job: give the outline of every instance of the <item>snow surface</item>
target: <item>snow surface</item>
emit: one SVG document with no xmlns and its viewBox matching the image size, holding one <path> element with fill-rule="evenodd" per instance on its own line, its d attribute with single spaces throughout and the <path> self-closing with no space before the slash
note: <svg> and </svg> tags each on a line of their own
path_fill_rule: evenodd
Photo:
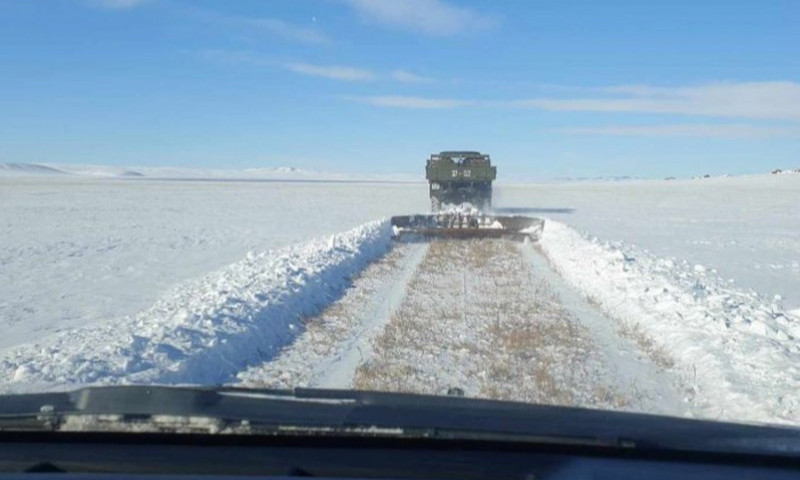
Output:
<svg viewBox="0 0 800 480">
<path fill-rule="evenodd" d="M 558 301 L 564 310 L 591 333 L 593 345 L 598 349 L 597 354 L 604 359 L 603 366 L 606 382 L 619 384 L 622 394 L 630 397 L 626 410 L 681 416 L 695 416 L 699 413 L 682 393 L 682 379 L 656 365 L 643 355 L 631 339 L 622 337 L 614 326 L 613 321 L 599 309 L 597 304 L 592 302 L 579 290 L 572 288 L 565 278 L 556 272 L 541 251 L 539 242 L 520 250 L 531 265 L 532 275 L 537 279 L 546 283 L 550 292 Z M 596 371 L 592 373 L 596 376 L 601 372 Z"/>
<path fill-rule="evenodd" d="M 368 223 L 349 231 L 280 250 L 254 255 L 171 291 L 153 306 L 133 316 L 106 322 L 101 325 L 75 329 L 6 351 L 0 358 L 0 376 L 3 380 L 1 390 L 18 392 L 32 389 L 69 387 L 80 384 L 157 383 L 188 383 L 221 384 L 249 365 L 269 360 L 301 330 L 299 322 L 303 317 L 315 314 L 343 293 L 350 278 L 388 250 L 392 229 L 386 221 Z"/>
<path fill-rule="evenodd" d="M 678 363 L 677 369 L 690 389 L 687 394 L 705 417 L 742 421 L 771 421 L 796 422 L 800 415 L 800 319 L 789 315 L 774 304 L 752 292 L 739 290 L 713 273 L 696 265 L 657 257 L 641 251 L 589 238 L 558 222 L 550 221 L 546 225 L 539 244 L 555 268 L 567 281 L 618 321 L 639 327 Z"/>
<path fill-rule="evenodd" d="M 68 175 L 101 178 L 126 178 L 130 179 L 143 177 L 155 179 L 208 180 L 249 180 L 340 181 L 361 181 L 420 182 L 419 176 L 399 173 L 387 174 L 352 173 L 324 172 L 285 166 L 236 169 L 218 169 L 183 167 L 133 167 L 80 164 L 52 164 L 0 163 L 0 177 L 20 177 L 54 175 Z"/>
<path fill-rule="evenodd" d="M 238 374 L 237 379 L 241 386 L 263 388 L 282 388 L 308 387 L 353 389 L 352 380 L 357 368 L 370 353 L 372 340 L 382 332 L 386 322 L 403 301 L 406 293 L 406 286 L 412 279 L 427 250 L 427 244 L 423 243 L 398 244 L 383 259 L 368 266 L 355 280 L 344 296 L 319 315 L 305 320 L 305 330 L 301 336 L 275 358 L 249 368 Z"/>
<path fill-rule="evenodd" d="M 49 174 L 0 177 L 0 391 L 21 391 L 92 382 L 218 382 L 231 380 L 247 367 L 261 364 L 298 333 L 291 328 L 299 316 L 313 315 L 343 294 L 353 276 L 385 250 L 391 230 L 379 219 L 394 214 L 424 213 L 428 208 L 426 184 L 255 182 L 128 179 Z M 800 175 L 767 175 L 684 181 L 646 181 L 496 186 L 494 206 L 498 214 L 529 214 L 549 218 L 541 245 L 549 260 L 568 285 L 603 311 L 602 317 L 614 322 L 614 328 L 641 331 L 671 363 L 666 368 L 686 385 L 685 397 L 705 416 L 738 420 L 797 422 L 800 417 L 800 354 L 796 345 L 800 309 Z M 343 239 L 338 250 L 329 240 L 334 234 Z"/>
<path fill-rule="evenodd" d="M 242 259 L 250 252 L 262 252 L 342 231 L 396 212 L 423 211 L 427 206 L 425 185 L 391 184 L 332 184 L 310 183 L 125 180 L 47 176 L 42 178 L 0 178 L 0 349 L 41 338 L 66 329 L 100 323 L 136 313 L 153 305 L 168 288 Z"/>
<path fill-rule="evenodd" d="M 678 380 L 641 357 L 632 342 L 615 334 L 609 322 L 576 293 L 567 288 L 532 245 L 498 240 L 442 240 L 431 243 L 421 264 L 407 284 L 404 299 L 380 317 L 385 327 L 372 343 L 359 346 L 360 365 L 349 378 L 339 378 L 333 387 L 400 391 L 416 393 L 441 394 L 458 387 L 466 395 L 505 400 L 688 415 L 692 407 L 682 399 Z M 252 385 L 316 385 L 318 377 L 303 375 L 302 365 L 310 360 L 301 354 L 310 350 L 339 350 L 328 346 L 335 335 L 325 335 L 348 325 L 352 302 L 336 303 L 330 315 L 310 320 L 320 326 L 314 333 L 311 328 L 281 354 L 273 369 L 250 371 L 246 380 Z M 369 287 L 386 272 L 372 266 L 355 283 L 348 296 L 381 296 Z M 292 374 L 282 383 L 280 371 Z"/>
<path fill-rule="evenodd" d="M 493 204 L 499 213 L 541 216 L 554 219 L 604 240 L 619 241 L 645 249 L 658 256 L 687 261 L 718 272 L 724 278 L 734 280 L 739 288 L 752 289 L 766 297 L 781 296 L 784 307 L 790 310 L 800 309 L 800 175 L 765 175 L 737 177 L 663 181 L 583 182 L 525 185 L 500 185 L 495 188 Z"/>
</svg>

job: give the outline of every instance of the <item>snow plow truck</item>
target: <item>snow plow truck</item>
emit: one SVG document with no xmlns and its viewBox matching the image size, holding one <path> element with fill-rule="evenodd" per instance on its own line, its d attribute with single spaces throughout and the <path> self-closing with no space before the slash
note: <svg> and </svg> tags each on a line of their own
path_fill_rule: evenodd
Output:
<svg viewBox="0 0 800 480">
<path fill-rule="evenodd" d="M 429 184 L 429 191 L 432 212 L 435 213 L 447 205 L 459 205 L 468 203 L 483 211 L 487 211 L 491 208 L 492 182 L 496 177 L 496 167 L 492 166 L 489 155 L 473 151 L 444 151 L 437 154 L 432 154 L 427 161 L 426 170 L 426 178 Z"/>
<path fill-rule="evenodd" d="M 438 237 L 451 238 L 509 238 L 517 240 L 538 239 L 545 225 L 542 219 L 529 217 L 494 215 L 491 210 L 492 182 L 496 177 L 496 167 L 491 164 L 489 155 L 474 151 L 444 151 L 430 156 L 426 165 L 426 178 L 428 182 L 432 214 L 393 216 L 391 222 L 395 238 L 419 238 L 426 239 Z"/>
</svg>

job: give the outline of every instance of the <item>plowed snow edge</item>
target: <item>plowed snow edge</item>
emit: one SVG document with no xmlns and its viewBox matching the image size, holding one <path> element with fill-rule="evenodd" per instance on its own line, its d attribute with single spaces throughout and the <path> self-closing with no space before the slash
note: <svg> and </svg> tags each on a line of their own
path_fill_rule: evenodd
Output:
<svg viewBox="0 0 800 480">
<path fill-rule="evenodd" d="M 382 332 L 386 324 L 403 301 L 408 286 L 429 247 L 426 243 L 398 243 L 382 258 L 366 267 L 353 281 L 352 285 L 342 297 L 316 316 L 303 319 L 304 332 L 271 360 L 238 373 L 239 386 L 254 388 L 293 388 L 298 387 L 352 389 L 352 381 L 358 366 L 371 356 L 373 339 Z"/>
<path fill-rule="evenodd" d="M 686 397 L 703 417 L 736 421 L 796 423 L 800 413 L 800 328 L 798 320 L 754 292 L 735 289 L 712 270 L 667 258 L 661 258 L 627 245 L 602 243 L 557 222 L 547 221 L 540 243 L 541 248 L 555 269 L 571 285 L 616 320 L 618 329 L 638 335 L 658 354 L 666 357 L 666 366 L 679 376 L 687 387 Z"/>
<path fill-rule="evenodd" d="M 39 342 L 17 346 L 0 353 L 0 392 L 17 392 L 70 387 L 87 384 L 170 383 L 197 384 L 219 384 L 230 380 L 241 370 L 249 365 L 267 360 L 299 333 L 298 318 L 316 314 L 339 297 L 349 285 L 349 279 L 371 262 L 385 254 L 391 245 L 391 226 L 386 220 L 368 223 L 348 231 L 280 250 L 248 255 L 245 259 L 194 281 L 178 286 L 150 308 L 133 316 L 108 321 L 99 325 L 66 331 Z"/>
</svg>

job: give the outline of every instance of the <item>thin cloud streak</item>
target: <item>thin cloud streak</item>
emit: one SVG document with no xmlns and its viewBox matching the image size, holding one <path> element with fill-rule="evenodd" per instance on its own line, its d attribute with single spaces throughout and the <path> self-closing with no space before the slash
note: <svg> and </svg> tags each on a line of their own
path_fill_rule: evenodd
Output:
<svg viewBox="0 0 800 480">
<path fill-rule="evenodd" d="M 315 28 L 294 25 L 278 18 L 264 17 L 248 17 L 221 13 L 216 11 L 189 5 L 172 5 L 166 2 L 167 6 L 172 6 L 172 10 L 178 13 L 212 25 L 225 25 L 230 27 L 268 33 L 286 39 L 303 43 L 321 45 L 333 43 L 329 37 Z M 131 9 L 154 0 L 85 0 L 91 5 L 112 9 Z"/>
<path fill-rule="evenodd" d="M 389 76 L 394 80 L 404 83 L 429 83 L 433 82 L 433 79 L 415 74 L 407 71 L 401 70 L 396 70 L 391 72 Z"/>
<path fill-rule="evenodd" d="M 284 66 L 289 70 L 301 74 L 306 75 L 322 77 L 335 80 L 356 81 L 366 81 L 373 80 L 377 77 L 374 73 L 368 70 L 344 66 L 320 66 L 303 63 L 289 63 Z"/>
<path fill-rule="evenodd" d="M 257 53 L 249 51 L 214 49 L 204 49 L 194 52 L 195 56 L 200 59 L 216 63 L 227 64 L 244 64 L 260 66 L 270 66 L 276 63 L 267 59 Z"/>
<path fill-rule="evenodd" d="M 303 75 L 319 77 L 340 81 L 365 81 L 386 80 L 412 84 L 417 83 L 426 83 L 435 82 L 432 78 L 420 76 L 404 70 L 396 70 L 386 74 L 379 73 L 368 69 L 341 65 L 319 65 L 302 62 L 280 62 L 256 52 L 245 50 L 203 49 L 193 52 L 194 56 L 200 59 L 221 64 L 243 64 L 257 66 L 264 66 L 281 67 L 292 72 Z"/>
<path fill-rule="evenodd" d="M 691 87 L 656 87 L 644 85 L 635 85 L 604 87 L 595 90 L 620 96 L 609 98 L 577 98 L 559 99 L 539 98 L 519 100 L 510 102 L 510 106 L 559 111 L 614 112 L 637 113 L 670 114 L 693 116 L 748 118 L 755 119 L 771 119 L 800 120 L 800 84 L 786 81 L 769 82 L 717 83 Z"/>
<path fill-rule="evenodd" d="M 489 108 L 514 108 L 580 112 L 661 114 L 689 116 L 785 120 L 800 120 L 800 83 L 785 81 L 768 82 L 718 83 L 692 87 L 615 86 L 585 89 L 596 95 L 592 97 L 564 98 L 538 98 L 488 101 L 464 100 L 452 106 L 468 105 Z M 372 103 L 378 106 L 413 108 L 406 105 L 422 105 L 433 104 L 446 99 L 409 97 L 409 102 L 401 102 L 402 96 L 392 96 L 395 101 L 387 103 Z M 371 97 L 364 97 L 368 104 Z M 612 97 L 602 96 L 613 93 Z"/>
<path fill-rule="evenodd" d="M 240 22 L 244 25 L 248 25 L 254 28 L 263 30 L 284 38 L 310 44 L 317 44 L 321 45 L 331 43 L 330 38 L 319 31 L 312 28 L 296 26 L 279 19 L 273 18 L 256 18 L 252 19 L 237 17 L 234 21 Z"/>
<path fill-rule="evenodd" d="M 492 27 L 498 24 L 499 20 L 496 16 L 480 13 L 474 10 L 451 4 L 441 0 L 343 0 L 343 2 L 357 12 L 365 21 L 403 30 L 414 31 L 425 34 L 439 36 L 448 36 Z"/>
<path fill-rule="evenodd" d="M 269 17 L 248 17 L 237 15 L 232 15 L 194 6 L 174 7 L 182 14 L 193 18 L 214 27 L 221 26 L 251 33 L 263 33 L 283 38 L 287 40 L 314 45 L 324 45 L 331 44 L 332 40 L 322 32 L 314 28 L 296 25 L 277 18 Z"/>
<path fill-rule="evenodd" d="M 795 137 L 800 137 L 800 127 L 780 126 L 770 126 L 747 124 L 668 124 L 666 125 L 650 125 L 642 126 L 620 125 L 613 125 L 597 127 L 562 128 L 550 130 L 555 133 L 575 135 L 624 136 L 659 137 L 746 138 Z"/>
<path fill-rule="evenodd" d="M 89 4 L 103 8 L 114 9 L 128 9 L 136 7 L 149 2 L 152 0 L 90 0 Z"/>
<path fill-rule="evenodd" d="M 475 102 L 465 100 L 403 96 L 393 96 L 343 96 L 344 99 L 378 107 L 382 107 L 412 109 L 447 109 L 474 105 Z"/>
</svg>

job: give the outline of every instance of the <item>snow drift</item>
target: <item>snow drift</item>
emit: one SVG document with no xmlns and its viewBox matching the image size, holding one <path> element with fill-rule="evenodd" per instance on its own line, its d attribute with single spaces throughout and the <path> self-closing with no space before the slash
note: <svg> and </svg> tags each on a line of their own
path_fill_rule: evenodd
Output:
<svg viewBox="0 0 800 480">
<path fill-rule="evenodd" d="M 21 345 L 0 354 L 0 390 L 14 392 L 68 387 L 81 384 L 178 383 L 218 384 L 232 379 L 237 372 L 252 364 L 269 360 L 298 334 L 301 328 L 297 321 L 304 316 L 315 314 L 344 293 L 351 277 L 387 251 L 390 245 L 391 228 L 386 220 L 366 223 L 352 230 L 280 250 L 248 255 L 245 259 L 191 282 L 176 287 L 150 308 L 135 315 L 64 332 L 35 343 Z"/>
<path fill-rule="evenodd" d="M 782 310 L 777 299 L 770 301 L 752 291 L 739 290 L 719 277 L 713 269 L 668 258 L 660 258 L 630 246 L 600 242 L 557 222 L 547 221 L 540 245 L 553 266 L 567 281 L 619 322 L 619 328 L 634 328 L 650 338 L 652 345 L 670 357 L 685 389 L 686 397 L 703 417 L 739 421 L 795 423 L 800 415 L 800 319 Z"/>
</svg>

